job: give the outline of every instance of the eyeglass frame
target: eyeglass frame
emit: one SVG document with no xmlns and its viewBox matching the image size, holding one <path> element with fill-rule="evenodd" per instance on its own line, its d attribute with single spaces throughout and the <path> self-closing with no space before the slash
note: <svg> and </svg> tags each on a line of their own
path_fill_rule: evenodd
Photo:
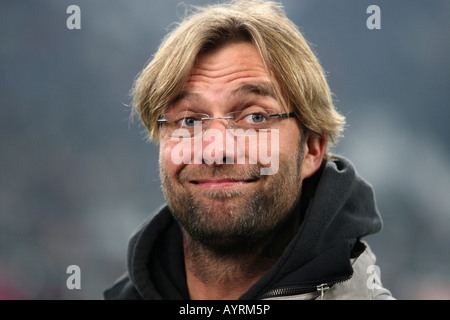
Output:
<svg viewBox="0 0 450 320">
<path fill-rule="evenodd" d="M 234 117 L 228 115 L 234 113 L 233 111 L 229 113 L 223 117 L 210 117 L 208 114 L 204 113 L 196 113 L 196 112 L 193 114 L 197 114 L 206 115 L 207 117 L 199 119 L 201 120 L 199 121 L 207 120 L 226 119 L 224 120 L 230 119 L 234 119 Z M 281 119 L 285 119 L 293 117 L 295 118 L 295 113 L 293 112 L 289 112 L 291 113 L 275 113 L 269 114 L 266 116 L 273 117 L 278 117 Z M 158 125 L 161 125 L 168 122 L 166 119 L 158 119 L 157 121 Z"/>
</svg>

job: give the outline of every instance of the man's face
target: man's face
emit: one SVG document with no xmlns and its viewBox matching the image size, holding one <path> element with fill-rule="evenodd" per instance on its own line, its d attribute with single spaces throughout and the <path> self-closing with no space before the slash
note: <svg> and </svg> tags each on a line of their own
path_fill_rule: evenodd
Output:
<svg viewBox="0 0 450 320">
<path fill-rule="evenodd" d="M 247 140 L 242 150 L 236 152 L 234 144 L 224 140 L 229 137 L 227 120 L 223 119 L 212 120 L 209 124 L 208 130 L 215 129 L 223 133 L 224 141 L 214 141 L 215 152 L 225 159 L 234 158 L 243 154 L 248 161 L 251 150 L 266 148 L 278 153 L 279 168 L 277 173 L 272 175 L 261 175 L 261 168 L 269 166 L 258 157 L 256 162 L 247 161 L 243 164 L 231 164 L 225 160 L 221 163 L 211 163 L 202 152 L 213 142 L 201 140 L 200 155 L 204 160 L 187 164 L 173 161 L 173 151 L 181 142 L 168 135 L 161 135 L 160 144 L 160 169 L 163 192 L 169 207 L 182 228 L 193 239 L 217 251 L 224 252 L 233 252 L 240 249 L 246 250 L 273 234 L 286 219 L 299 199 L 302 179 L 301 168 L 303 153 L 300 144 L 301 131 L 294 117 L 276 121 L 273 129 L 277 130 L 276 148 L 261 139 L 257 140 L 256 145 Z M 181 96 L 169 109 L 169 113 L 183 112 L 187 110 L 207 114 L 211 117 L 222 117 L 231 112 L 254 106 L 272 110 L 278 113 L 284 113 L 282 106 L 272 93 L 275 92 L 262 60 L 255 46 L 246 42 L 239 42 L 230 44 L 202 55 L 198 58 Z M 194 147 L 190 149 L 192 160 L 200 151 L 193 146 L 197 143 L 194 139 L 183 142 Z M 273 134 L 269 131 L 269 137 Z"/>
</svg>

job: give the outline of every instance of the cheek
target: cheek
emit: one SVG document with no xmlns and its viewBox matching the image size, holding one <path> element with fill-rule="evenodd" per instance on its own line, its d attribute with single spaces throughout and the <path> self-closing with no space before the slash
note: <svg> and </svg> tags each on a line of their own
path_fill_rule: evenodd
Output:
<svg viewBox="0 0 450 320">
<path fill-rule="evenodd" d="M 166 162 L 170 162 L 171 156 L 171 151 L 173 148 L 173 146 L 171 142 L 169 141 L 161 141 L 160 147 L 159 150 L 159 159 L 161 164 L 164 165 L 168 163 Z"/>
<path fill-rule="evenodd" d="M 300 131 L 296 125 L 285 130 L 280 130 L 279 135 L 279 149 L 280 157 L 287 158 L 294 157 L 298 154 L 298 150 L 300 143 Z"/>
<path fill-rule="evenodd" d="M 174 142 L 170 141 L 161 141 L 159 152 L 159 164 L 161 172 L 165 174 L 167 177 L 174 178 L 177 174 L 184 166 L 182 152 L 178 152 L 177 146 L 179 146 L 178 142 Z"/>
</svg>

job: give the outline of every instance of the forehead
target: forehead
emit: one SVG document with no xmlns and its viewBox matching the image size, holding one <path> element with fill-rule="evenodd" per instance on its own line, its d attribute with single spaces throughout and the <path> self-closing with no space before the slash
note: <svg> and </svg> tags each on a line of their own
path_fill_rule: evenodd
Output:
<svg viewBox="0 0 450 320">
<path fill-rule="evenodd" d="M 254 44 L 248 41 L 239 41 L 235 42 L 229 42 L 212 49 L 202 52 L 197 57 L 194 67 L 213 65 L 221 66 L 221 64 L 226 65 L 228 61 L 232 61 L 235 64 L 245 64 L 258 66 L 264 68 L 264 64 L 257 48 Z"/>
<path fill-rule="evenodd" d="M 196 90 L 225 88 L 232 89 L 244 83 L 263 83 L 270 84 L 270 78 L 268 73 L 256 47 L 252 44 L 247 42 L 242 42 L 238 43 L 232 43 L 200 55 L 197 59 L 195 64 L 185 85 L 185 89 Z"/>
<path fill-rule="evenodd" d="M 215 98 L 227 96 L 232 96 L 236 97 L 252 95 L 276 98 L 278 90 L 276 84 L 274 85 L 263 61 L 255 45 L 249 42 L 239 42 L 237 43 L 231 43 L 199 55 L 182 90 L 178 94 L 172 101 L 173 103 L 183 100 L 193 100 Z"/>
</svg>

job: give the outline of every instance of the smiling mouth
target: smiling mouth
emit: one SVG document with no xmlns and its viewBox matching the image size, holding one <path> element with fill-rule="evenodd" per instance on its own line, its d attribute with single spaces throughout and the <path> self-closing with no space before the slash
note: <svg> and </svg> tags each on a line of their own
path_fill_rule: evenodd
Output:
<svg viewBox="0 0 450 320">
<path fill-rule="evenodd" d="M 208 179 L 194 180 L 188 181 L 192 184 L 197 186 L 198 187 L 208 189 L 215 189 L 232 188 L 246 186 L 259 180 L 259 178 L 254 178 L 256 179 L 241 180 L 233 179 Z"/>
</svg>

